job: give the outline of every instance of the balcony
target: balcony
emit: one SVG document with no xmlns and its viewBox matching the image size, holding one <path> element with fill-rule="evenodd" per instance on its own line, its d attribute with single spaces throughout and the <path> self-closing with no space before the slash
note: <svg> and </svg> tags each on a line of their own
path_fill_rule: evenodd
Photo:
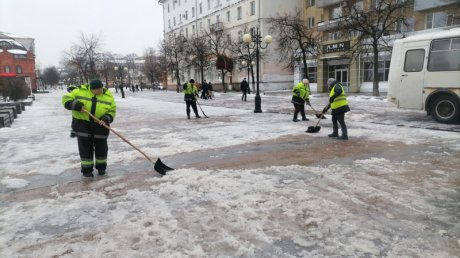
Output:
<svg viewBox="0 0 460 258">
<path fill-rule="evenodd" d="M 223 29 L 223 22 L 216 22 L 215 24 L 211 25 L 211 28 L 210 29 L 214 32 L 222 31 Z"/>
<path fill-rule="evenodd" d="M 317 25 L 317 30 L 320 31 L 325 31 L 332 30 L 339 26 L 340 23 L 346 20 L 346 17 L 341 17 L 339 18 L 338 18 L 326 21 L 319 22 Z"/>
<path fill-rule="evenodd" d="M 338 4 L 345 1 L 343 0 L 317 0 L 316 3 L 316 5 L 318 8 L 322 8 L 337 4 Z"/>
<path fill-rule="evenodd" d="M 415 0 L 414 6 L 414 10 L 417 11 L 424 11 L 430 9 L 441 7 L 453 4 L 458 2 L 458 0 L 445 0 L 441 1 L 437 0 Z"/>
</svg>

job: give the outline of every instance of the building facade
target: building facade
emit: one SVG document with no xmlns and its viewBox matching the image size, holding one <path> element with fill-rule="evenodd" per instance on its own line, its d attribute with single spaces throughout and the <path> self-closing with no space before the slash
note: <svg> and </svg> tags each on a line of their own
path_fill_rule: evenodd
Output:
<svg viewBox="0 0 460 258">
<path fill-rule="evenodd" d="M 347 1 L 341 0 L 306 0 L 304 15 L 307 24 L 314 24 L 314 29 L 322 33 L 321 40 L 321 50 L 317 57 L 309 60 L 309 74 L 316 72 L 311 88 L 320 92 L 325 91 L 327 78 L 333 77 L 342 83 L 349 92 L 372 92 L 374 74 L 373 73 L 373 64 L 371 56 L 364 56 L 351 60 L 351 46 L 355 43 L 352 38 L 342 36 L 339 26 L 342 21 L 348 17 L 343 8 L 347 6 Z M 404 23 L 397 23 L 393 33 L 383 38 L 391 45 L 395 39 L 419 33 L 423 33 L 427 30 L 438 29 L 460 25 L 460 0 L 415 0 L 411 13 L 407 14 L 407 18 Z M 386 92 L 388 87 L 388 76 L 391 56 L 391 52 L 383 49 L 379 54 L 378 70 L 379 88 L 380 92 Z M 379 4 L 380 0 L 361 0 L 354 3 L 364 10 L 372 8 Z M 295 80 L 299 77 L 300 73 L 296 73 Z M 301 67 L 295 70 L 299 71 Z"/>
<path fill-rule="evenodd" d="M 304 1 L 300 0 L 273 0 L 269 1 L 257 0 L 160 0 L 159 2 L 163 7 L 164 30 L 165 38 L 171 37 L 175 38 L 181 35 L 186 38 L 190 38 L 194 36 L 205 36 L 204 32 L 213 29 L 222 30 L 227 39 L 233 41 L 242 41 L 243 34 L 258 27 L 262 37 L 268 34 L 269 28 L 267 21 L 268 18 L 275 17 L 278 13 L 293 12 L 297 9 L 302 10 Z M 261 91 L 276 89 L 284 89 L 292 87 L 292 72 L 287 70 L 282 69 L 283 65 L 278 64 L 276 50 L 276 39 L 264 50 L 260 50 L 265 53 L 264 59 L 259 62 L 260 75 L 259 79 Z M 232 73 L 227 73 L 225 80 L 227 82 L 234 81 L 233 85 L 224 85 L 229 89 L 236 87 L 243 78 L 248 76 L 243 64 L 234 64 L 234 68 Z M 211 65 L 211 67 L 206 71 L 204 76 L 207 81 L 212 81 L 215 86 L 221 84 L 221 76 L 215 65 Z M 199 73 L 193 69 L 187 70 L 182 69 L 180 74 L 182 82 L 192 77 L 200 80 Z M 168 74 L 168 79 L 171 89 L 175 87 L 170 74 Z"/>
<path fill-rule="evenodd" d="M 37 79 L 35 67 L 34 39 L 28 38 L 17 37 L 13 35 L 4 33 L 0 33 L 0 77 L 14 77 L 23 78 L 26 83 L 31 89 L 32 93 L 37 91 Z"/>
</svg>

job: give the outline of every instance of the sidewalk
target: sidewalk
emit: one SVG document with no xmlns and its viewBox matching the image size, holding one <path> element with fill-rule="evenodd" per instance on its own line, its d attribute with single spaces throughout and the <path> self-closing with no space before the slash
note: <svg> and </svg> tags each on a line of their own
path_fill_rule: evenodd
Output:
<svg viewBox="0 0 460 258">
<path fill-rule="evenodd" d="M 346 115 L 351 140 L 342 142 L 326 137 L 331 129 L 330 115 L 323 121 L 321 130 L 316 134 L 305 134 L 306 127 L 317 122 L 310 111 L 308 116 L 312 121 L 293 123 L 290 95 L 262 95 L 262 114 L 254 114 L 254 94 L 248 95 L 248 102 L 241 102 L 239 93 L 217 93 L 213 100 L 200 100 L 204 112 L 211 118 L 186 119 L 183 95 L 172 92 L 148 92 L 128 94 L 125 100 L 116 95 L 118 109 L 113 128 L 154 159 L 160 157 L 164 163 L 176 169 L 161 178 L 153 169 L 153 165 L 115 135 L 110 135 L 108 175 L 90 180 L 83 179 L 79 172 L 79 158 L 75 139 L 69 138 L 70 114 L 60 105 L 60 97 L 64 92 L 55 91 L 48 94 L 40 94 L 32 107 L 9 128 L 0 129 L 0 192 L 1 196 L 0 221 L 8 222 L 0 230 L 0 257 L 29 256 L 112 257 L 232 256 L 265 257 L 384 256 L 395 257 L 408 256 L 453 257 L 460 253 L 460 219 L 458 215 L 460 150 L 456 125 L 438 125 L 427 119 L 423 112 L 399 110 L 385 100 L 366 96 L 349 96 L 352 111 Z M 323 106 L 328 97 L 314 94 L 311 100 L 313 106 Z"/>
</svg>

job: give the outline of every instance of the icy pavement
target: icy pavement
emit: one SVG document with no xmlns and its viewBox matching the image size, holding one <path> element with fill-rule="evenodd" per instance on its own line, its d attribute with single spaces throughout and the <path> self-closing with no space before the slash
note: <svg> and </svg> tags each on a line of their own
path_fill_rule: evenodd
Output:
<svg viewBox="0 0 460 258">
<path fill-rule="evenodd" d="M 373 257 L 459 257 L 460 250 L 460 126 L 436 124 L 420 111 L 398 110 L 384 99 L 363 95 L 349 96 L 352 112 L 347 113 L 350 141 L 338 142 L 327 137 L 331 127 L 330 116 L 321 122 L 322 128 L 318 134 L 305 134 L 305 129 L 316 122 L 309 111 L 310 122 L 292 123 L 293 108 L 288 94 L 262 95 L 262 114 L 254 114 L 254 95 L 249 95 L 248 102 L 241 102 L 238 93 L 217 93 L 214 100 L 200 100 L 203 110 L 210 118 L 186 120 L 183 95 L 172 92 L 139 92 L 122 99 L 117 95 L 118 114 L 112 127 L 152 157 L 160 157 L 166 164 L 178 169 L 161 178 L 153 169 L 152 165 L 128 145 L 112 134 L 109 139 L 109 156 L 108 175 L 85 181 L 79 173 L 79 161 L 76 140 L 69 137 L 70 113 L 60 105 L 63 90 L 39 95 L 33 105 L 20 115 L 11 128 L 0 128 L 0 192 L 1 196 L 0 221 L 0 257 L 184 257 L 189 256 L 230 257 L 309 257 L 340 256 Z M 319 110 L 327 103 L 326 94 L 316 94 L 311 99 L 312 105 Z"/>
</svg>

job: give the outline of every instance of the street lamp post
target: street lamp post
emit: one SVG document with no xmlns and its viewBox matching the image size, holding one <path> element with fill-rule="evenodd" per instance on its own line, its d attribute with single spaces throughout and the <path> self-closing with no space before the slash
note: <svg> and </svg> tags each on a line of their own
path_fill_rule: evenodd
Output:
<svg viewBox="0 0 460 258">
<path fill-rule="evenodd" d="M 126 71 L 128 70 L 127 67 L 123 67 L 120 65 L 119 67 L 117 66 L 114 67 L 114 70 L 119 72 L 119 76 L 121 85 L 119 88 L 122 95 L 122 98 L 125 98 L 124 90 L 123 87 L 124 89 L 123 78 L 123 70 Z"/>
<path fill-rule="evenodd" d="M 270 35 L 266 35 L 263 40 L 264 41 L 266 45 L 262 47 L 262 37 L 260 36 L 260 32 L 258 27 L 256 28 L 256 32 L 251 38 L 251 34 L 245 34 L 243 37 L 243 41 L 249 45 L 247 46 L 251 49 L 255 49 L 256 55 L 256 77 L 257 83 L 255 101 L 255 108 L 254 112 L 256 113 L 260 113 L 262 112 L 261 105 L 261 100 L 259 90 L 259 49 L 263 49 L 267 48 L 270 43 L 272 42 L 272 38 Z M 252 45 L 250 44 L 253 43 Z"/>
</svg>

